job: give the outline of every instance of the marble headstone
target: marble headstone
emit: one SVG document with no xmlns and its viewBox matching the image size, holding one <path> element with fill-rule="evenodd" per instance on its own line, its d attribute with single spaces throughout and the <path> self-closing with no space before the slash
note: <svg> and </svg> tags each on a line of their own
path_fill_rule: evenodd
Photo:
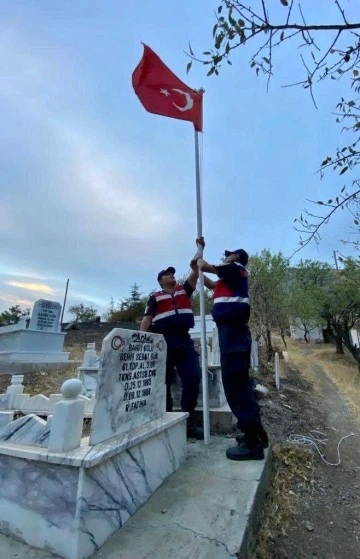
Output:
<svg viewBox="0 0 360 559">
<path fill-rule="evenodd" d="M 166 410 L 166 398 L 165 379 L 166 359 L 167 347 L 162 335 L 122 329 L 114 329 L 104 338 L 101 351 L 96 402 L 94 409 L 90 437 L 90 444 L 95 445 L 119 434 L 126 433 L 133 428 L 162 417 Z"/>
<path fill-rule="evenodd" d="M 30 321 L 29 328 L 31 330 L 35 330 L 49 332 L 59 332 L 59 322 L 61 310 L 61 303 L 41 299 L 36 301 L 34 305 Z"/>
</svg>

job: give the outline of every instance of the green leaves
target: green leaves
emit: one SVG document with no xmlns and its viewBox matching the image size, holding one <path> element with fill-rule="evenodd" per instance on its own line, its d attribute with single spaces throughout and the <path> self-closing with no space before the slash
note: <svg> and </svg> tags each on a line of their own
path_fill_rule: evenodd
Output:
<svg viewBox="0 0 360 559">
<path fill-rule="evenodd" d="M 329 156 L 321 163 L 321 167 L 325 166 L 329 163 L 331 162 L 331 157 Z"/>
<path fill-rule="evenodd" d="M 216 36 L 215 41 L 215 48 L 218 50 L 220 47 L 225 36 L 223 32 L 221 32 Z"/>
</svg>

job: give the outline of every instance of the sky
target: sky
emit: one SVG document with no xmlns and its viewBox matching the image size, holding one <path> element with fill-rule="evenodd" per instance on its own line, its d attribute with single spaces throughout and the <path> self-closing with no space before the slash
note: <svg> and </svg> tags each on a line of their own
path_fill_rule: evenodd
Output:
<svg viewBox="0 0 360 559">
<path fill-rule="evenodd" d="M 299 235 L 293 228 L 295 219 L 307 204 L 306 199 L 329 199 L 339 191 L 345 180 L 331 173 L 322 182 L 316 172 L 324 157 L 346 142 L 332 112 L 340 97 L 348 92 L 346 82 L 325 82 L 316 89 L 317 111 L 305 89 L 281 87 L 304 76 L 298 50 L 290 45 L 276 55 L 275 73 L 267 93 L 265 79 L 257 77 L 248 62 L 254 49 L 250 45 L 235 52 L 231 65 L 225 65 L 219 76 L 206 77 L 206 67 L 195 64 L 186 76 L 188 40 L 196 53 L 208 50 L 212 45 L 213 12 L 218 2 L 203 0 L 121 2 L 113 0 L 2 0 L 0 7 L 0 189 L 0 312 L 15 303 L 27 309 L 40 297 L 63 302 L 66 279 L 70 279 L 67 306 L 82 303 L 95 306 L 101 315 L 108 309 L 111 296 L 116 302 L 128 295 L 130 286 L 136 281 L 145 295 L 155 288 L 158 271 L 172 264 L 181 276 L 189 271 L 189 261 L 195 252 L 196 216 L 193 125 L 147 113 L 132 90 L 131 75 L 142 55 L 142 42 L 148 44 L 181 79 L 194 88 L 204 87 L 204 133 L 202 139 L 203 228 L 207 245 L 205 259 L 218 263 L 224 250 L 243 247 L 251 254 L 266 248 L 289 255 L 298 247 Z M 293 259 L 309 258 L 332 262 L 333 250 L 345 251 L 340 239 L 348 235 L 349 216 L 344 211 L 324 229 L 321 245 L 310 244 Z M 312 0 L 303 0 L 303 7 L 310 21 L 323 21 L 323 8 Z M 339 19 L 332 4 L 326 11 L 327 22 Z M 281 2 L 273 14 L 283 18 Z M 355 6 L 348 2 L 349 16 Z"/>
</svg>

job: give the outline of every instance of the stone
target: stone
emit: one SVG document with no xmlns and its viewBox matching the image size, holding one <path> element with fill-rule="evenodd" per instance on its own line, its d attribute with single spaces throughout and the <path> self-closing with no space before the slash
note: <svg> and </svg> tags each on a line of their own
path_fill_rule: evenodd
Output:
<svg viewBox="0 0 360 559">
<path fill-rule="evenodd" d="M 165 415 L 166 407 L 165 373 L 166 367 L 166 344 L 162 335 L 122 329 L 113 329 L 104 339 L 100 359 L 100 365 L 97 390 L 90 435 L 90 444 L 96 444 L 140 426 L 147 422 L 160 418 Z"/>
<path fill-rule="evenodd" d="M 212 360 L 211 365 L 216 366 L 220 366 L 220 351 L 218 335 L 218 330 L 216 326 L 215 325 L 213 329 L 212 342 Z"/>
<path fill-rule="evenodd" d="M 61 304 L 57 302 L 40 299 L 35 302 L 32 313 L 30 321 L 29 330 L 35 330 L 49 332 L 60 332 L 60 323 L 59 325 L 61 310 Z"/>
<path fill-rule="evenodd" d="M 22 384 L 24 377 L 23 375 L 12 375 L 10 387 L 9 385 L 5 393 L 10 395 L 9 402 L 9 408 L 13 408 L 14 402 L 16 395 L 22 394 L 24 390 L 24 386 Z"/>
<path fill-rule="evenodd" d="M 78 367 L 77 371 L 79 380 L 83 383 L 83 395 L 90 398 L 95 397 L 97 386 L 98 381 L 99 363 L 100 359 L 96 352 L 95 347 L 95 343 L 88 343 L 86 352 L 85 350 L 83 361 L 81 367 Z"/>
<path fill-rule="evenodd" d="M 29 327 L 27 327 L 26 321 L 21 321 L 17 324 L 0 328 L 0 359 L 7 367 L 17 362 L 38 363 L 54 363 L 67 361 L 69 357 L 69 353 L 63 351 L 64 339 L 66 334 L 61 332 L 59 322 L 61 310 L 61 303 L 45 300 L 39 300 L 35 302 L 30 321 Z"/>
<path fill-rule="evenodd" d="M 223 387 L 221 376 L 221 370 L 220 366 L 209 365 L 208 368 L 208 399 L 210 408 L 222 408 L 227 403 Z M 181 398 L 182 390 L 180 378 L 176 374 L 175 380 L 171 388 L 172 396 L 174 405 L 174 409 L 181 409 Z M 197 407 L 198 409 L 202 404 L 203 395 L 202 388 L 202 379 L 201 381 L 200 388 Z"/>
<path fill-rule="evenodd" d="M 259 356 L 258 343 L 257 341 L 253 339 L 252 341 L 251 350 L 251 369 L 255 372 L 259 371 L 258 370 L 259 364 Z"/>
<path fill-rule="evenodd" d="M 14 412 L 8 411 L 3 411 L 1 412 L 0 413 L 0 433 L 2 433 L 7 425 L 13 421 L 14 419 Z"/>
<path fill-rule="evenodd" d="M 85 368 L 92 367 L 99 361 L 99 358 L 96 352 L 95 346 L 95 342 L 93 342 L 87 344 L 87 349 L 86 349 L 81 367 Z"/>
<path fill-rule="evenodd" d="M 186 456 L 186 413 L 171 413 L 140 428 L 126 439 L 120 436 L 93 447 L 86 445 L 64 454 L 50 452 L 44 448 L 0 443 L 0 477 L 2 484 L 0 494 L 0 532 L 38 548 L 46 549 L 67 559 L 81 559 L 90 558 L 109 536 L 122 527 L 150 497 L 164 481 L 184 463 Z"/>
<path fill-rule="evenodd" d="M 78 379 L 69 379 L 63 383 L 61 390 L 62 395 L 65 400 L 73 400 L 77 398 L 80 394 L 82 389 L 82 384 L 80 380 Z"/>
<path fill-rule="evenodd" d="M 82 390 L 82 382 L 78 379 L 68 379 L 62 386 L 62 391 L 63 400 L 55 404 L 54 413 L 51 422 L 51 429 L 48 447 L 50 452 L 67 452 L 79 447 L 82 435 L 85 404 L 84 400 L 79 398 L 80 393 Z"/>
<path fill-rule="evenodd" d="M 271 479 L 271 452 L 266 451 L 266 460 L 244 462 L 240 465 L 226 459 L 225 452 L 230 440 L 220 437 L 213 437 L 209 446 L 205 446 L 202 442 L 196 442 L 188 445 L 188 459 L 182 468 L 168 480 L 122 529 L 118 532 L 94 555 L 93 559 L 248 559 L 256 547 L 261 516 Z"/>
<path fill-rule="evenodd" d="M 6 412 L 0 412 L 4 419 L 3 420 L 3 425 L 0 431 L 0 441 L 4 441 L 29 445 L 42 446 L 47 446 L 49 435 L 49 430 L 46 421 L 33 414 L 30 414 L 12 421 L 5 417 Z"/>
<path fill-rule="evenodd" d="M 0 410 L 8 410 L 10 406 L 10 402 L 11 396 L 10 394 L 0 394 Z"/>
<path fill-rule="evenodd" d="M 276 389 L 279 390 L 280 388 L 280 367 L 279 354 L 277 353 L 275 353 L 275 381 Z"/>
<path fill-rule="evenodd" d="M 98 377 L 99 369 L 96 367 L 87 368 L 80 367 L 77 369 L 78 373 L 78 379 L 82 382 L 83 386 L 83 395 L 89 398 L 93 398 L 95 397 L 98 381 Z"/>
</svg>

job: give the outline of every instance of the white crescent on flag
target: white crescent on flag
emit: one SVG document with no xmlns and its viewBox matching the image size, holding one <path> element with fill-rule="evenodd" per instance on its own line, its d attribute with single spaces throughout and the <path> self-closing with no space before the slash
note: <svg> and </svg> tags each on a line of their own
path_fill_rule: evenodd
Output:
<svg viewBox="0 0 360 559">
<path fill-rule="evenodd" d="M 173 104 L 176 108 L 182 112 L 184 112 L 192 109 L 193 107 L 193 100 L 190 94 L 179 89 L 173 88 L 172 90 L 181 94 L 185 96 L 186 100 L 186 104 L 183 107 L 179 106 L 173 102 Z"/>
</svg>

